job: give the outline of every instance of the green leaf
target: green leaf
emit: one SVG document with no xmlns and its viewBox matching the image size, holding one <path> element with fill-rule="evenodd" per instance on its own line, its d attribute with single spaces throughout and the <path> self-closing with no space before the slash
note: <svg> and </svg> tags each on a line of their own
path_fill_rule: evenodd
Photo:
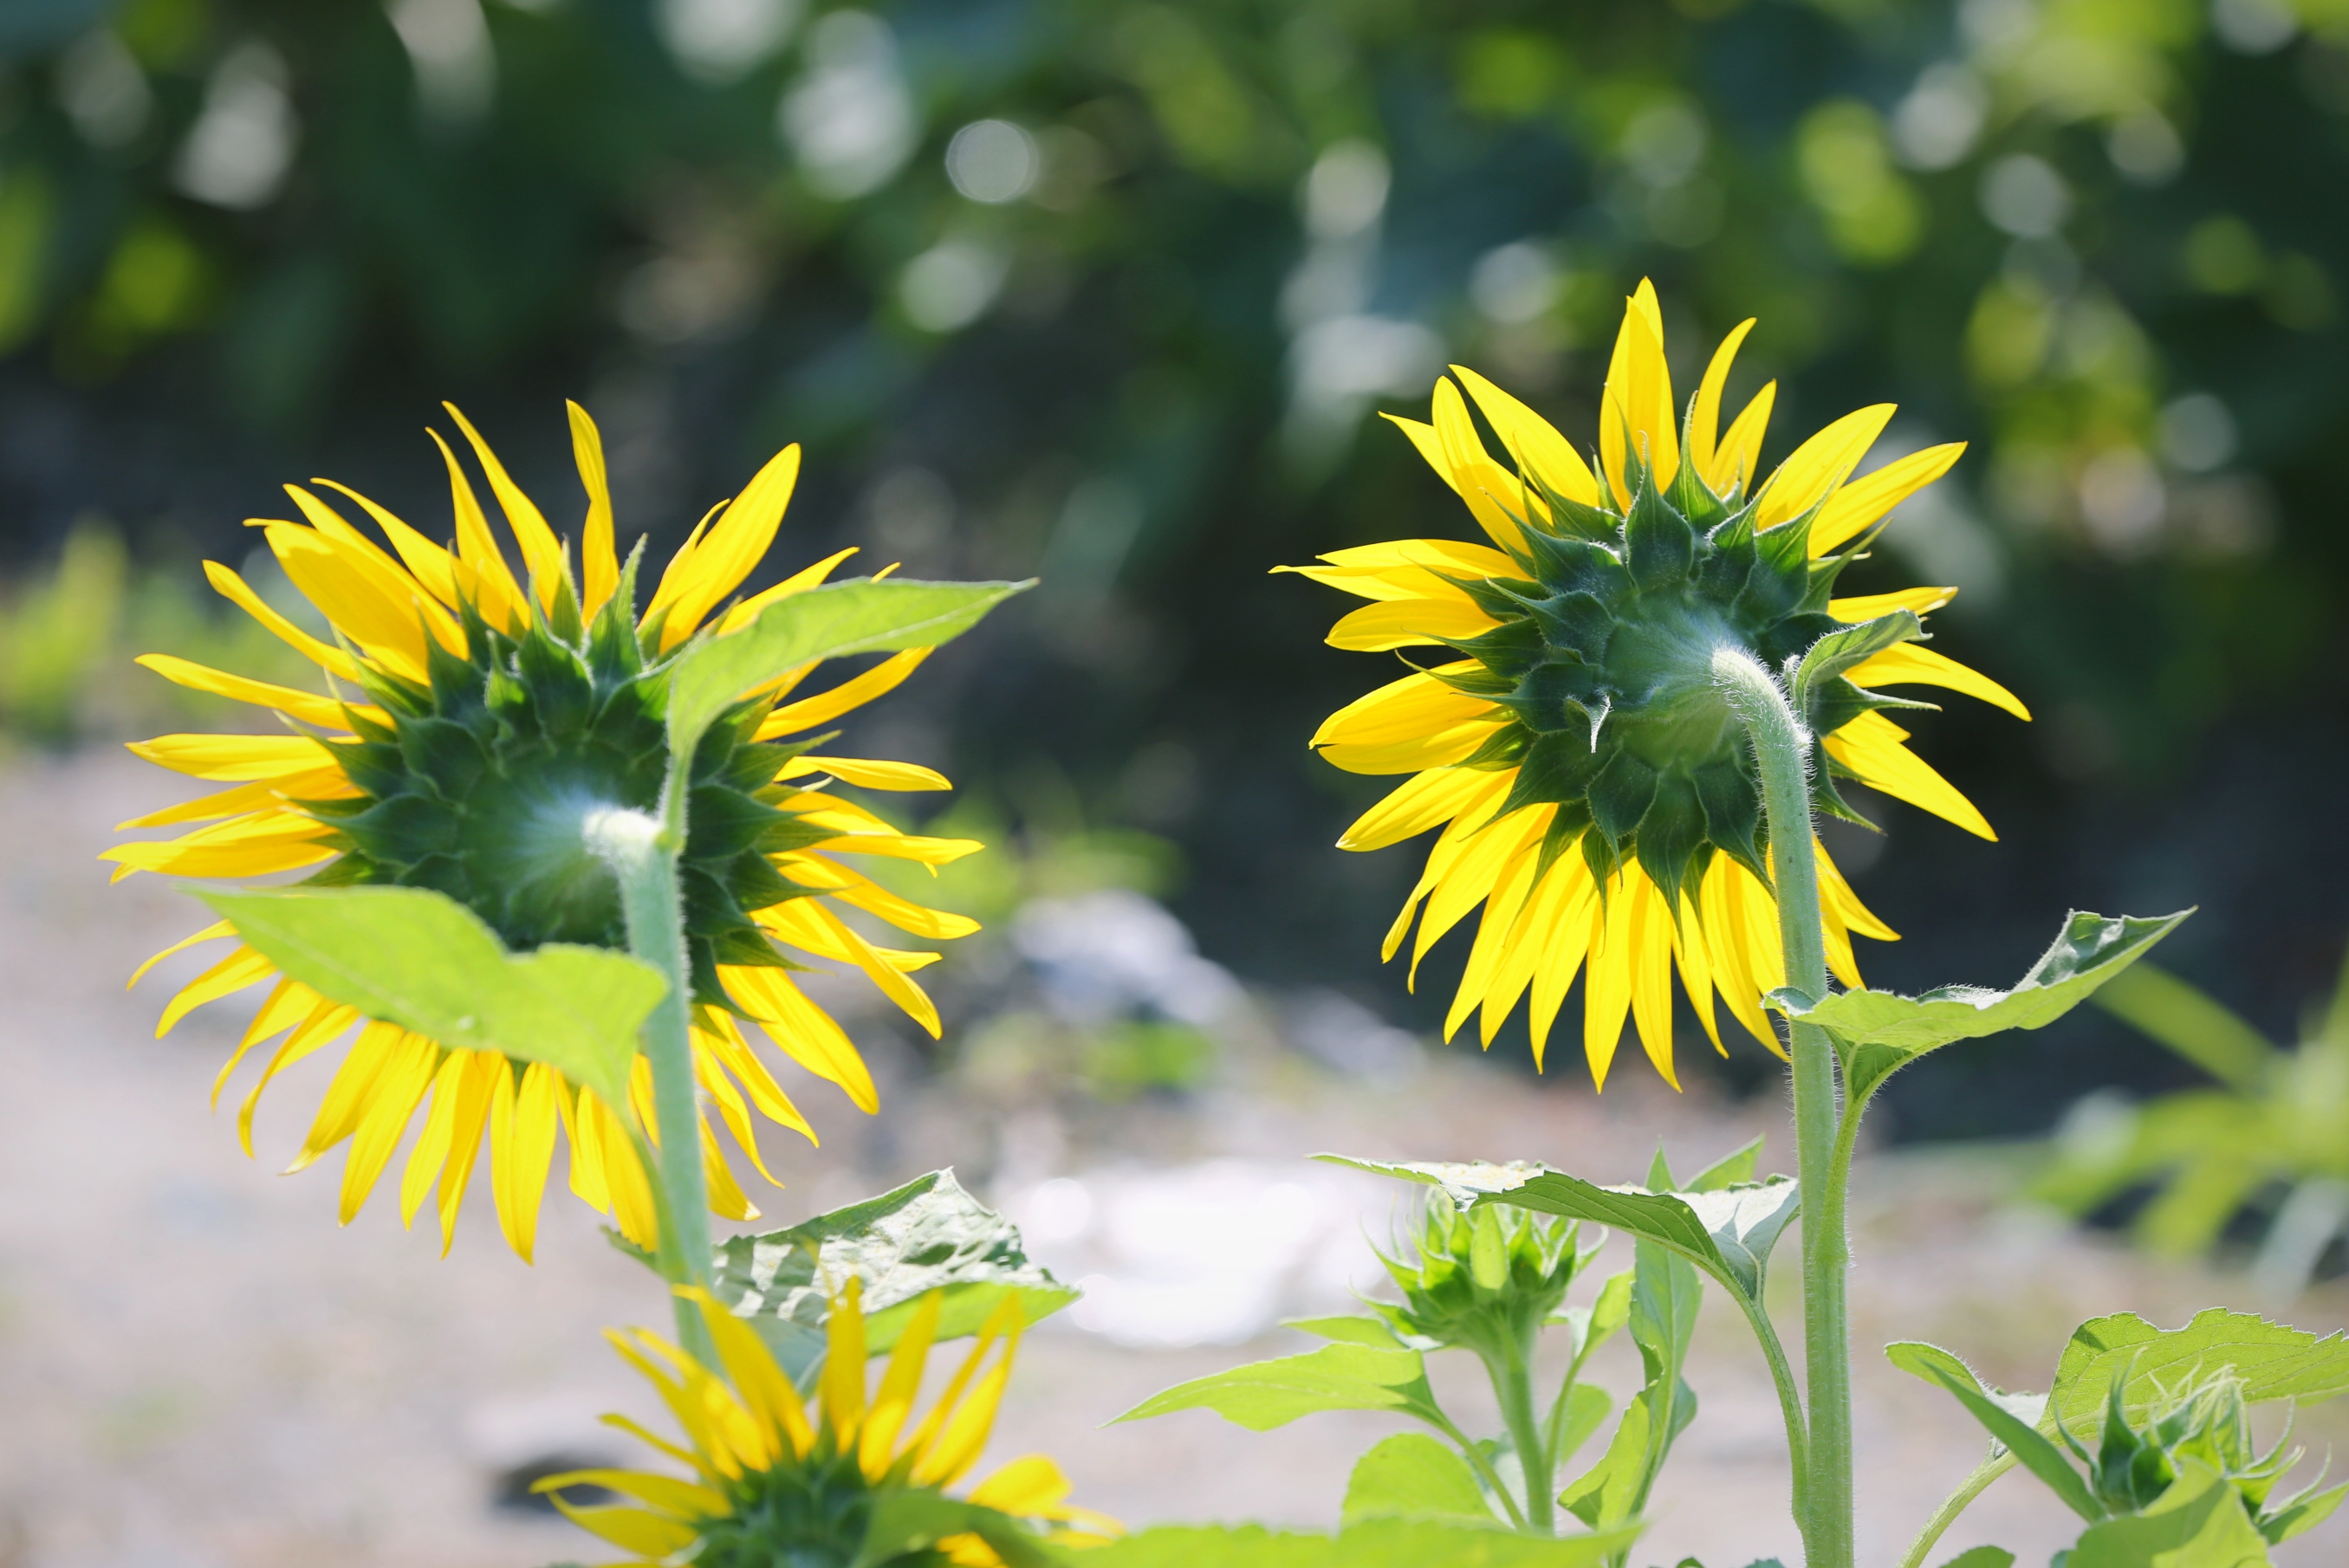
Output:
<svg viewBox="0 0 2349 1568">
<path fill-rule="evenodd" d="M 1371 1519 L 1347 1527 L 1336 1536 L 1272 1532 L 1262 1526 L 1165 1526 L 1140 1532 L 1102 1545 L 1055 1553 L 1067 1568 L 1598 1568 L 1631 1546 L 1643 1526 L 1636 1523 L 1593 1534 L 1540 1538 L 1454 1521 Z"/>
<path fill-rule="evenodd" d="M 1266 1431 L 1309 1414 L 1331 1410 L 1395 1410 L 1433 1422 L 1442 1418 L 1425 1378 L 1420 1352 L 1340 1343 L 1302 1355 L 1246 1365 L 1167 1388 L 1115 1418 L 1121 1422 L 1194 1408 L 1208 1408 L 1251 1430 Z"/>
<path fill-rule="evenodd" d="M 728 1238 L 716 1248 L 711 1291 L 730 1312 L 752 1321 L 792 1377 L 802 1377 L 823 1354 L 831 1299 L 853 1275 L 861 1281 L 868 1350 L 876 1355 L 890 1350 L 924 1295 L 936 1288 L 947 1293 L 937 1334 L 941 1340 L 976 1333 L 1008 1291 L 1019 1295 L 1024 1320 L 1031 1325 L 1076 1299 L 1077 1294 L 1026 1257 L 1018 1228 L 968 1195 L 949 1170 L 932 1172 L 888 1192 L 775 1232 Z"/>
<path fill-rule="evenodd" d="M 2114 1378 L 2125 1365 L 2134 1367 L 2123 1392 L 2125 1404 L 2136 1414 L 2161 1400 L 2187 1374 L 2214 1374 L 2230 1367 L 2240 1380 L 2247 1404 L 2289 1398 L 2313 1404 L 2349 1389 L 2349 1338 L 2338 1332 L 2323 1337 L 2251 1314 L 2212 1307 L 2199 1313 L 2183 1328 L 2163 1331 L 2132 1312 L 2092 1319 L 2076 1329 L 2058 1359 L 2048 1409 L 2074 1429 L 2100 1413 Z"/>
<path fill-rule="evenodd" d="M 940 1541 L 957 1534 L 977 1533 L 1009 1568 L 1053 1568 L 1056 1559 L 1034 1532 L 1009 1515 L 927 1489 L 901 1487 L 885 1490 L 874 1500 L 864 1537 L 850 1568 L 875 1568 L 911 1554 L 926 1553 Z"/>
<path fill-rule="evenodd" d="M 1886 649 L 1922 636 L 1921 621 L 1914 612 L 1901 608 L 1883 616 L 1830 632 L 1817 639 L 1803 655 L 1792 682 L 1793 705 L 1798 714 L 1812 715 L 1812 699 L 1818 687 Z"/>
<path fill-rule="evenodd" d="M 330 999 L 453 1047 L 496 1051 L 514 1059 L 546 1062 L 616 1109 L 627 1106 L 627 1080 L 641 1024 L 667 990 L 658 972 L 621 952 L 551 943 L 526 955 L 512 954 L 487 923 L 457 901 L 429 889 L 397 887 L 287 888 L 198 892 L 196 895 L 235 926 L 240 937 L 287 975 Z"/>
<path fill-rule="evenodd" d="M 2014 1554 L 2002 1548 L 1989 1545 L 1980 1545 L 1969 1549 L 1942 1564 L 1940 1568 L 2012 1568 L 2015 1561 Z"/>
<path fill-rule="evenodd" d="M 1724 1157 L 1680 1187 L 1683 1191 L 1711 1191 L 1756 1181 L 1758 1158 L 1765 1140 L 1759 1137 Z"/>
<path fill-rule="evenodd" d="M 1958 1040 L 2044 1026 L 2067 1012 L 2139 958 L 2194 912 L 2190 909 L 2159 919 L 2114 918 L 2074 911 L 2055 942 L 2015 987 L 2006 993 L 1971 986 L 1943 986 L 1914 998 L 1866 990 L 1839 993 L 1815 1003 L 1790 989 L 1771 993 L 1770 1003 L 1789 1016 L 1830 1030 L 1845 1050 L 1847 1093 L 1863 1099 L 1893 1071 L 1917 1057 Z"/>
<path fill-rule="evenodd" d="M 1627 1269 L 1605 1280 L 1590 1308 L 1572 1310 L 1568 1315 L 1577 1330 L 1576 1355 L 1583 1358 L 1612 1336 L 1628 1321 L 1634 1271 Z"/>
<path fill-rule="evenodd" d="M 1455 1449 L 1423 1433 L 1403 1433 L 1384 1439 L 1367 1451 L 1352 1470 L 1341 1512 L 1342 1522 L 1349 1526 L 1369 1518 L 1428 1518 L 1464 1520 L 1489 1525 L 1498 1522 L 1473 1470 Z"/>
<path fill-rule="evenodd" d="M 2089 1527 L 2066 1554 L 2066 1568 L 2262 1568 L 2270 1562 L 2265 1543 L 2237 1499 L 2234 1490 L 2210 1467 L 2189 1460 L 2177 1480 L 2142 1513 L 2112 1519 Z"/>
<path fill-rule="evenodd" d="M 1645 1476 L 1652 1431 L 1651 1407 L 1645 1398 L 1635 1398 L 1626 1407 L 1609 1447 L 1599 1461 L 1560 1492 L 1557 1501 L 1588 1525 L 1603 1520 L 1628 1518 Z"/>
<path fill-rule="evenodd" d="M 2157 965 L 2147 964 L 2114 979 L 2097 995 L 2095 1003 L 2222 1082 L 2239 1089 L 2253 1089 L 2280 1054 L 2254 1027 L 2206 993 Z"/>
<path fill-rule="evenodd" d="M 1566 1408 L 1556 1447 L 1553 1464 L 1561 1464 L 1571 1458 L 1598 1429 L 1613 1407 L 1613 1398 L 1606 1390 L 1587 1383 L 1576 1383 L 1566 1390 Z"/>
<path fill-rule="evenodd" d="M 2085 1480 L 2060 1450 L 2039 1429 L 1993 1395 L 1959 1357 L 1939 1347 L 1920 1342 L 1899 1342 L 1888 1346 L 1886 1354 L 1897 1367 L 1948 1389 L 1991 1431 L 1992 1435 L 2081 1517 L 2093 1522 L 2105 1517 L 2106 1511 Z"/>
<path fill-rule="evenodd" d="M 688 760 L 708 726 L 745 693 L 805 664 L 863 653 L 937 646 L 970 628 L 994 606 L 1033 583 L 933 583 L 890 579 L 852 579 L 794 593 L 767 607 L 750 626 L 694 646 L 679 659 L 671 676 L 667 724 L 671 758 Z"/>
<path fill-rule="evenodd" d="M 1594 1222 L 1656 1242 L 1702 1267 L 1725 1285 L 1758 1301 L 1768 1253 L 1798 1211 L 1798 1185 L 1786 1176 L 1706 1191 L 1653 1192 L 1639 1187 L 1603 1187 L 1528 1162 L 1388 1162 L 1323 1154 L 1319 1159 L 1377 1173 L 1443 1187 L 1463 1209 L 1494 1201 Z"/>
<path fill-rule="evenodd" d="M 1404 1347 L 1389 1325 L 1377 1317 L 1342 1315 L 1337 1316 L 1283 1320 L 1283 1326 L 1329 1340 L 1392 1349 Z"/>
</svg>

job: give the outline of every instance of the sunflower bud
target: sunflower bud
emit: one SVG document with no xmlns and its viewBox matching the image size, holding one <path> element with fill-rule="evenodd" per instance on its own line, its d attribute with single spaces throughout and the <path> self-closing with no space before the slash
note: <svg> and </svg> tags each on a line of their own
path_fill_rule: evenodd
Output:
<svg viewBox="0 0 2349 1568">
<path fill-rule="evenodd" d="M 1488 1204 L 1464 1212 L 1440 1189 L 1431 1196 L 1415 1236 L 1407 1237 L 1405 1255 L 1380 1257 L 1403 1297 L 1402 1305 L 1377 1305 L 1396 1331 L 1437 1345 L 1470 1349 L 1490 1360 L 1525 1344 L 1560 1306 L 1575 1274 L 1592 1253 L 1576 1250 L 1578 1224 L 1522 1209 Z"/>
</svg>

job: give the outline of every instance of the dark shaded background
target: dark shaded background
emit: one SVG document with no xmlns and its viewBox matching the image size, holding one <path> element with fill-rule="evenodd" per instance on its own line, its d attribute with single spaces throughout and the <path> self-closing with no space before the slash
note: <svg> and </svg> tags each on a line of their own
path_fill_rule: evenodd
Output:
<svg viewBox="0 0 2349 1568">
<path fill-rule="evenodd" d="M 423 523 L 445 517 L 445 487 L 419 427 L 458 400 L 558 519 L 579 509 L 559 399 L 577 396 L 605 426 L 623 528 L 665 551 L 776 446 L 806 442 L 809 462 L 774 570 L 853 542 L 918 575 L 1044 576 L 1047 583 L 932 665 L 857 736 L 866 751 L 936 762 L 1002 812 L 1143 828 L 1179 843 L 1189 871 L 1174 901 L 1209 955 L 1268 985 L 1331 984 L 1414 1026 L 1436 1022 L 1465 938 L 1411 999 L 1375 948 L 1419 854 L 1334 852 L 1336 831 L 1382 788 L 1316 763 L 1302 744 L 1321 715 L 1391 674 L 1319 644 L 1338 596 L 1266 569 L 1343 545 L 1474 526 L 1373 410 L 1417 411 L 1447 358 L 1476 364 L 1587 441 L 1620 296 L 1644 274 L 1658 282 L 1684 386 L 1721 331 L 1759 315 L 1732 399 L 1781 378 L 1769 460 L 1852 405 L 1899 400 L 1887 453 L 1948 438 L 1974 444 L 1954 477 L 1909 507 L 1854 587 L 1957 583 L 1938 645 L 2013 686 L 2038 715 L 2030 728 L 1962 698 L 1920 725 L 1920 750 L 1984 808 L 2000 845 L 1882 802 L 1889 841 L 1837 841 L 1861 893 L 1910 940 L 1862 954 L 1877 985 L 2011 981 L 2071 904 L 2143 913 L 2200 903 L 2168 960 L 2276 1032 L 2330 979 L 2341 946 L 2344 525 L 2329 486 L 2349 431 L 2340 280 L 2349 264 L 2349 13 L 2281 0 L 1682 0 L 1681 4 L 936 0 L 857 11 L 778 0 L 8 0 L 0 6 L 0 571 L 37 575 L 78 520 L 107 519 L 150 570 L 245 554 L 241 518 L 283 511 L 277 481 L 328 472 Z M 2039 1129 L 2089 1085 L 2181 1081 L 2186 1070 L 2099 1016 L 1922 1066 L 1889 1093 L 1899 1134 L 1932 1138 Z M 103 731 L 102 718 L 17 717 L 20 734 L 55 741 Z M 1716 1069 L 1744 1089 L 1775 1081 L 1752 1048 Z"/>
</svg>

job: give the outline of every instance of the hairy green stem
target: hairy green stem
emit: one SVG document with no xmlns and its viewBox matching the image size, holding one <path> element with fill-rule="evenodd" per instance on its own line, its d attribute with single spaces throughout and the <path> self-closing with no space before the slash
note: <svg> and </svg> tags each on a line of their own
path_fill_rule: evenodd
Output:
<svg viewBox="0 0 2349 1568">
<path fill-rule="evenodd" d="M 1744 1312 L 1765 1357 L 1776 1389 L 1786 1430 L 1792 1483 L 1794 1514 L 1798 1522 L 1807 1519 L 1809 1437 L 1799 1389 L 1781 1341 L 1762 1301 L 1733 1290 L 1729 1293 Z"/>
<path fill-rule="evenodd" d="M 1952 1522 L 1982 1491 L 2018 1462 L 2012 1452 L 2002 1452 L 1998 1457 L 1984 1461 L 1938 1508 L 1899 1561 L 1899 1568 L 1922 1568 L 1928 1554 Z"/>
<path fill-rule="evenodd" d="M 677 863 L 683 837 L 645 813 L 612 809 L 593 814 L 584 827 L 589 844 L 616 873 L 631 954 L 661 973 L 668 989 L 644 1026 L 644 1044 L 653 1078 L 657 1154 L 647 1171 L 653 1178 L 660 1222 L 657 1260 L 661 1274 L 675 1285 L 708 1285 L 712 1254 L 699 1132 L 700 1119 L 690 1044 L 690 984 Z M 681 1345 L 701 1357 L 710 1349 L 699 1309 L 681 1298 L 675 1304 Z"/>
<path fill-rule="evenodd" d="M 1790 1036 L 1802 1216 L 1802 1255 L 1808 1395 L 1808 1464 L 1797 1517 L 1806 1545 L 1806 1568 L 1852 1568 L 1855 1553 L 1846 1197 L 1835 1158 L 1839 1119 L 1834 1053 L 1824 1029 L 1793 1023 Z M 1813 738 L 1776 677 L 1741 648 L 1723 647 L 1713 656 L 1717 685 L 1747 731 L 1757 762 L 1787 985 L 1813 999 L 1826 995 L 1826 979 L 1820 899 L 1812 839 L 1808 771 Z"/>
<path fill-rule="evenodd" d="M 1513 1336 L 1499 1358 L 1485 1361 L 1506 1423 L 1517 1453 L 1525 1481 L 1526 1527 L 1535 1533 L 1548 1534 L 1555 1531 L 1554 1460 L 1550 1444 L 1536 1415 L 1532 1378 L 1532 1332 Z"/>
</svg>

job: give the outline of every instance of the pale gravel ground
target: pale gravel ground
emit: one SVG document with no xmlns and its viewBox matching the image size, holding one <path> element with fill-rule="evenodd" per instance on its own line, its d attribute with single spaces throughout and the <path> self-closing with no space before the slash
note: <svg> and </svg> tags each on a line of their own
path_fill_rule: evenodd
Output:
<svg viewBox="0 0 2349 1568">
<path fill-rule="evenodd" d="M 428 1232 L 402 1233 L 392 1186 L 347 1230 L 332 1224 L 339 1161 L 282 1181 L 269 1174 L 297 1143 L 329 1064 L 289 1073 L 258 1119 L 259 1162 L 238 1151 L 230 1111 L 207 1118 L 203 1100 L 242 1017 L 198 1018 L 162 1044 L 150 1037 L 170 974 L 126 996 L 120 979 L 144 955 L 201 923 L 201 910 L 149 877 L 110 890 L 92 857 L 113 822 L 175 797 L 171 780 L 117 758 L 51 764 L 17 760 L 0 787 L 0 1568 L 528 1568 L 594 1550 L 565 1525 L 490 1509 L 492 1476 L 556 1448 L 626 1458 L 592 1423 L 595 1411 L 647 1403 L 599 1340 L 603 1326 L 655 1320 L 661 1306 L 645 1274 L 606 1247 L 578 1204 L 551 1192 L 535 1267 L 523 1267 L 499 1245 L 481 1190 L 447 1261 Z M 1144 1111 L 1067 1132 L 1055 1158 L 1065 1166 L 1231 1156 L 1278 1162 L 1329 1145 L 1391 1158 L 1545 1157 L 1609 1181 L 1637 1176 L 1659 1131 L 1678 1161 L 1696 1164 L 1776 1124 L 1768 1104 L 1732 1111 L 1626 1080 L 1601 1103 L 1563 1074 L 1537 1088 L 1474 1060 L 1445 1060 L 1403 1089 L 1376 1093 L 1295 1069 L 1261 1072 L 1188 1115 Z M 1961 1154 L 1870 1160 L 1859 1172 L 1857 1343 L 1920 1336 L 1950 1345 L 2011 1386 L 2038 1386 L 2072 1323 L 2127 1305 L 2171 1324 L 2203 1304 L 2253 1305 L 2240 1280 L 2172 1271 L 1987 1207 Z M 1134 1352 L 1057 1324 L 1031 1336 L 994 1452 L 1052 1451 L 1090 1503 L 1133 1522 L 1248 1518 L 1329 1525 L 1353 1456 L 1395 1422 L 1331 1415 L 1255 1436 L 1199 1413 L 1101 1431 L 1100 1424 L 1159 1387 L 1302 1343 L 1282 1332 L 1246 1347 Z M 1691 1377 L 1703 1406 L 1667 1476 L 1640 1563 L 1672 1563 L 1688 1553 L 1724 1568 L 1775 1552 L 1795 1563 L 1775 1400 L 1734 1313 L 1710 1300 Z M 770 1222 L 781 1223 L 951 1161 L 982 1172 L 1005 1156 L 1003 1129 L 937 1090 L 901 1089 L 874 1124 L 813 1085 L 803 1101 L 828 1140 L 823 1151 L 776 1148 L 790 1191 L 769 1195 Z M 1905 1535 L 1980 1452 L 1980 1434 L 1949 1398 L 1890 1370 L 1871 1349 L 1859 1357 L 1863 1563 L 1890 1564 Z M 2034 1567 L 2067 1537 L 2061 1508 L 2023 1478 L 1990 1491 L 1935 1555 L 1996 1541 Z M 2310 1567 L 2349 1558 L 2349 1522 L 2338 1522 L 2283 1554 Z M 2303 1326 L 2328 1330 L 2349 1321 L 2349 1294 L 2332 1287 L 2293 1311 Z M 2349 1422 L 2326 1407 L 2302 1419 L 2302 1437 L 2349 1450 Z M 1457 1367 L 1439 1368 L 1439 1387 L 1471 1411 L 1486 1397 Z"/>
</svg>

